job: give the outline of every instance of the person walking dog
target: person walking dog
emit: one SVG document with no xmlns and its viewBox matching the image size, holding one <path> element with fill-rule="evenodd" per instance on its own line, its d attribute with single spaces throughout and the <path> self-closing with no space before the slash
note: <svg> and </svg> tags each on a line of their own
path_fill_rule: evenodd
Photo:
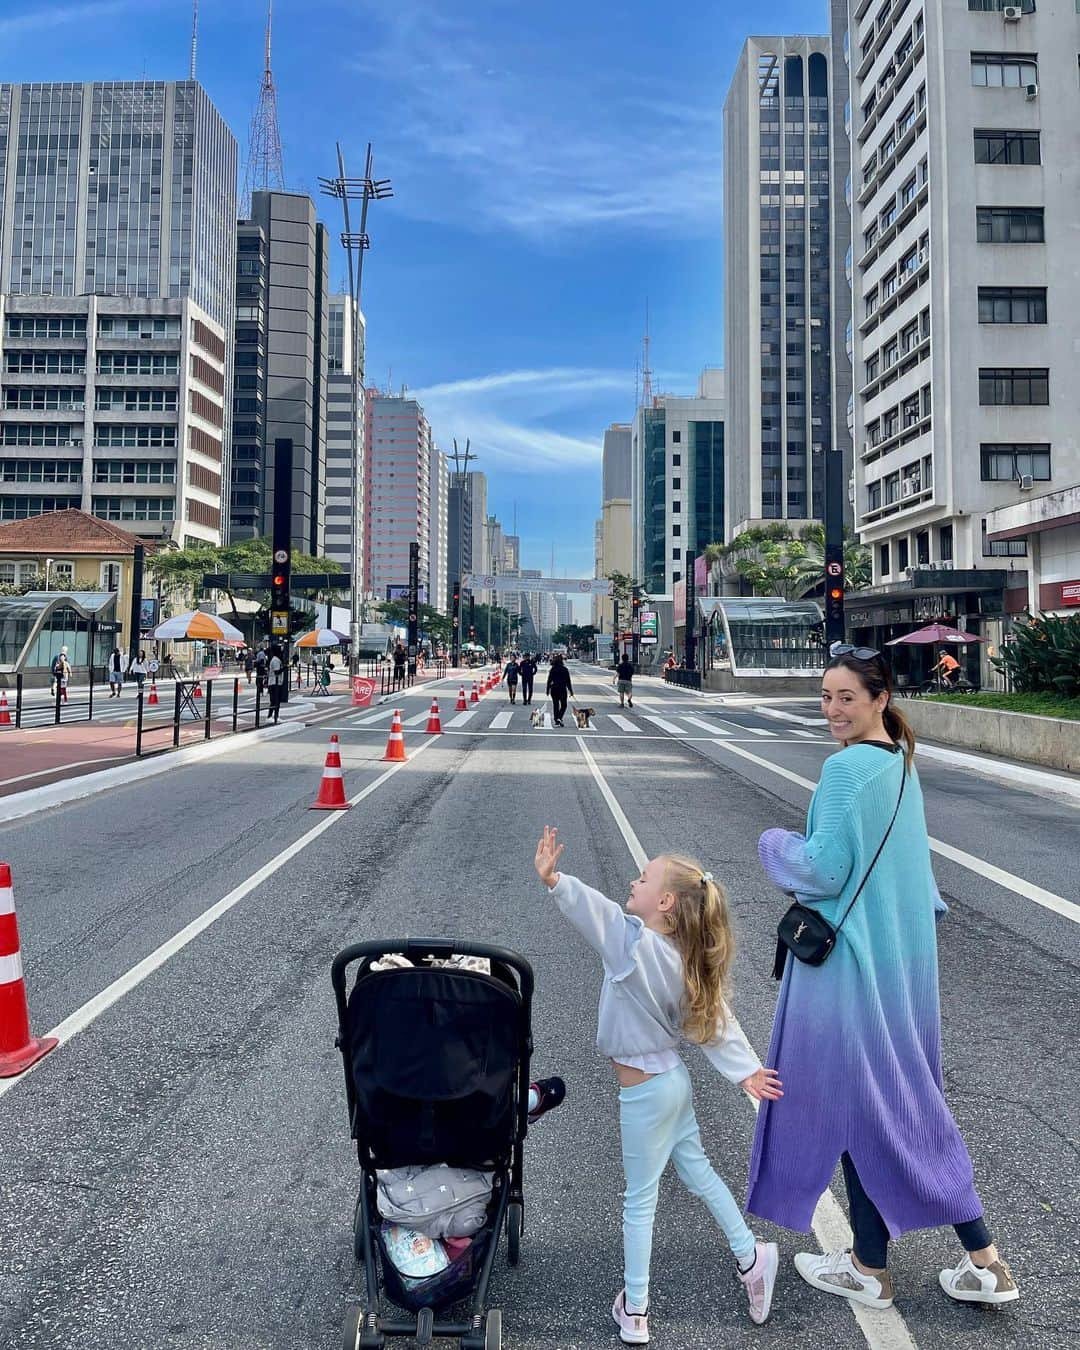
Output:
<svg viewBox="0 0 1080 1350">
<path fill-rule="evenodd" d="M 879 1309 L 891 1307 L 894 1291 L 887 1263 L 889 1241 L 913 1229 L 953 1225 L 965 1254 L 938 1275 L 942 1290 L 953 1300 L 993 1305 L 1018 1299 L 1018 1286 L 992 1240 L 975 1187 L 971 1159 L 943 1094 L 935 918 L 947 911 L 934 882 L 922 792 L 913 761 L 915 735 L 892 699 L 891 672 L 877 650 L 838 644 L 824 671 L 821 706 L 833 738 L 844 748 L 827 759 L 809 807 L 806 835 L 770 828 L 759 840 L 759 857 L 772 882 L 797 898 L 780 924 L 776 973 L 783 972 L 769 1055 L 786 1084 L 784 1101 L 765 1103 L 758 1115 L 749 1176 L 748 1211 L 794 1230 L 810 1231 L 812 1212 L 841 1162 L 855 1240 L 851 1251 L 797 1254 L 795 1267 L 804 1280 L 819 1290 Z"/>
<path fill-rule="evenodd" d="M 574 693 L 570 673 L 560 652 L 552 656 L 546 684 L 546 693 L 551 697 L 553 706 L 553 721 L 556 726 L 562 726 L 568 700 Z"/>
</svg>

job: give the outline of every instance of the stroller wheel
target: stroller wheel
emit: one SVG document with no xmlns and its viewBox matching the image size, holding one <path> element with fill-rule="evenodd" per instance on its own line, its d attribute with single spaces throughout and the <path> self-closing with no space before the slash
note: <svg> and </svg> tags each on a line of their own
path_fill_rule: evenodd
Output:
<svg viewBox="0 0 1080 1350">
<path fill-rule="evenodd" d="M 493 1309 L 488 1312 L 485 1323 L 484 1350 L 501 1350 L 502 1342 L 501 1309 Z"/>
<path fill-rule="evenodd" d="M 349 1308 L 346 1314 L 343 1332 L 343 1344 L 344 1350 L 358 1350 L 364 1319 L 364 1308 L 355 1306 Z"/>
<path fill-rule="evenodd" d="M 520 1244 L 523 1227 L 523 1204 L 519 1201 L 512 1201 L 508 1204 L 506 1223 L 507 1247 L 507 1258 L 510 1266 L 516 1266 L 520 1258 Z"/>
</svg>

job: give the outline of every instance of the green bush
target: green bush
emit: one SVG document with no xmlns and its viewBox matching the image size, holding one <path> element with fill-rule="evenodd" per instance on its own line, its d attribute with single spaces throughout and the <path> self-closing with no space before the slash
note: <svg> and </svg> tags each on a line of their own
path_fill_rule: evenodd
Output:
<svg viewBox="0 0 1080 1350">
<path fill-rule="evenodd" d="M 1037 617 L 1027 616 L 1015 625 L 1010 642 L 1004 643 L 999 654 L 991 658 L 991 663 L 1009 679 L 1014 690 L 1024 693 L 1051 693 L 1066 698 L 1080 698 L 1080 614 L 1063 618 L 1044 616 Z"/>
</svg>

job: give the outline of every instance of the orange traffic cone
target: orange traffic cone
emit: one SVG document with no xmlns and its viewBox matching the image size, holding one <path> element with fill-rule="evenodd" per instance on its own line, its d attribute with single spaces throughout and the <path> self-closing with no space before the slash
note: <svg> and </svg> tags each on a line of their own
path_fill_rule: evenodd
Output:
<svg viewBox="0 0 1080 1350">
<path fill-rule="evenodd" d="M 12 721 L 8 707 L 5 691 L 0 690 L 0 726 L 8 726 L 12 725 Z"/>
<path fill-rule="evenodd" d="M 400 711 L 395 710 L 393 716 L 389 738 L 383 760 L 395 762 L 403 762 L 407 760 Z"/>
<path fill-rule="evenodd" d="M 156 688 L 156 683 L 152 678 L 152 683 L 147 702 L 149 706 L 156 706 L 160 702 Z"/>
<path fill-rule="evenodd" d="M 459 693 L 455 707 L 455 711 L 459 712 L 467 710 L 467 705 L 464 685 L 460 685 Z"/>
<path fill-rule="evenodd" d="M 351 808 L 345 797 L 338 738 L 337 734 L 332 734 L 317 798 L 309 809 L 340 810 Z"/>
<path fill-rule="evenodd" d="M 57 1046 L 57 1038 L 35 1038 L 31 1034 L 15 912 L 10 868 L 7 863 L 0 863 L 0 1077 L 13 1077 L 24 1071 Z"/>
<path fill-rule="evenodd" d="M 201 684 L 197 679 L 193 692 L 193 697 L 196 699 L 201 699 L 203 695 L 201 688 Z"/>
<path fill-rule="evenodd" d="M 426 734 L 442 734 L 442 730 L 439 707 L 436 699 L 433 699 L 426 728 Z"/>
<path fill-rule="evenodd" d="M 476 681 L 474 680 L 472 684 L 471 692 L 469 698 L 470 704 L 475 704 L 479 702 L 479 695 Z"/>
</svg>

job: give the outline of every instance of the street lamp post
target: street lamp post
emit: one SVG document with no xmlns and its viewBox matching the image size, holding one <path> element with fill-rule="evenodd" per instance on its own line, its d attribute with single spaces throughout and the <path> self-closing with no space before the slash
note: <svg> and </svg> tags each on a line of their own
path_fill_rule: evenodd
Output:
<svg viewBox="0 0 1080 1350">
<path fill-rule="evenodd" d="M 359 323 L 361 310 L 363 263 L 365 253 L 370 247 L 370 239 L 366 231 L 368 205 L 373 200 L 383 200 L 393 195 L 390 179 L 374 179 L 371 142 L 367 146 L 364 177 L 356 178 L 347 177 L 342 147 L 339 141 L 336 146 L 338 165 L 338 177 L 319 179 L 323 193 L 341 200 L 344 226 L 340 239 L 348 260 L 349 292 L 352 309 L 351 322 L 350 436 L 351 456 L 351 537 L 350 560 L 351 575 L 350 598 L 350 674 L 357 675 L 363 612 L 361 586 L 362 556 L 361 544 L 360 461 L 360 443 L 358 429 L 360 379 Z M 355 233 L 351 230 L 349 201 L 359 201 L 361 205 L 359 228 Z"/>
</svg>

